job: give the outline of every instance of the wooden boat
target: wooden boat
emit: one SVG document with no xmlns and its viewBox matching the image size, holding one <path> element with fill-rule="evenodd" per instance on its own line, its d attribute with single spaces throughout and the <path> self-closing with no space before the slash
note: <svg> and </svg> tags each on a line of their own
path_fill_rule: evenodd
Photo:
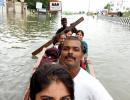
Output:
<svg viewBox="0 0 130 100">
<path fill-rule="evenodd" d="M 88 56 L 87 63 L 89 64 L 86 65 L 86 69 L 88 73 L 89 73 L 93 76 L 96 77 L 95 74 L 94 69 L 92 65 L 89 57 Z"/>
<path fill-rule="evenodd" d="M 34 65 L 32 74 L 33 73 L 34 73 L 36 69 L 39 65 L 41 61 L 43 56 L 44 56 L 45 52 L 45 51 L 49 45 L 50 46 L 52 44 L 53 40 L 52 39 L 46 43 L 39 48 L 33 52 L 32 51 L 32 55 L 37 57 L 38 59 L 36 63 Z M 90 64 L 90 60 L 89 57 L 87 62 L 89 63 L 85 66 L 87 66 L 87 70 L 91 75 L 95 77 L 94 70 L 91 63 Z M 73 28 L 74 27 L 82 21 L 84 20 L 82 16 L 81 18 L 80 18 L 75 22 L 71 24 L 69 28 Z M 23 100 L 29 100 L 29 84 L 26 89 L 25 94 Z"/>
<path fill-rule="evenodd" d="M 39 65 L 41 61 L 43 56 L 44 56 L 45 50 L 48 48 L 43 48 L 43 49 L 39 54 L 35 55 L 38 59 L 34 65 L 33 70 L 32 74 L 33 73 L 34 73 L 36 69 Z M 95 75 L 93 67 L 90 61 L 90 60 L 89 56 L 87 60 L 88 64 L 86 65 L 86 69 L 88 73 L 95 77 Z M 26 89 L 24 97 L 24 100 L 29 100 L 29 84 L 28 87 Z"/>
<path fill-rule="evenodd" d="M 87 59 L 87 65 L 84 65 L 87 67 L 85 68 L 88 73 L 95 77 L 95 74 L 94 69 L 91 63 L 90 58 L 89 56 Z M 44 49 L 38 54 L 36 56 L 38 59 L 35 65 L 34 69 L 37 68 L 40 63 L 45 52 L 46 48 L 42 48 Z"/>
<path fill-rule="evenodd" d="M 36 55 L 34 55 L 38 58 L 35 64 L 34 63 L 32 74 L 33 74 L 40 63 L 42 59 L 43 54 L 44 55 L 46 48 L 43 48 L 41 52 Z M 30 83 L 29 83 L 25 91 L 24 95 L 23 100 L 30 100 L 29 97 L 29 87 Z"/>
<path fill-rule="evenodd" d="M 49 46 L 53 43 L 53 39 L 50 40 L 37 49 L 31 53 L 33 54 L 31 55 L 35 55 L 34 56 L 41 52 L 43 48 L 47 48 Z M 76 21 L 70 24 L 70 26 L 65 28 L 60 34 L 64 33 L 65 30 L 72 29 L 77 25 L 83 21 L 85 19 L 82 17 L 80 18 Z"/>
<path fill-rule="evenodd" d="M 87 59 L 87 65 L 85 65 L 86 67 L 86 71 L 90 74 L 95 77 L 94 69 L 91 63 L 90 58 L 89 56 Z M 42 52 L 41 52 L 35 56 L 38 58 L 38 59 L 35 65 L 34 69 L 37 68 L 40 63 L 45 52 L 46 48 L 43 48 Z"/>
</svg>

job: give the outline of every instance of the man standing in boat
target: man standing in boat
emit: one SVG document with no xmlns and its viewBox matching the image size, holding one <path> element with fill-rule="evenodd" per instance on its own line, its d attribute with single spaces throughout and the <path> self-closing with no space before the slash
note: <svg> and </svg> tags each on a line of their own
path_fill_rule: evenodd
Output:
<svg viewBox="0 0 130 100">
<path fill-rule="evenodd" d="M 67 24 L 67 18 L 63 18 L 62 17 L 61 22 L 62 27 L 57 30 L 56 35 L 59 34 L 68 27 Z M 71 29 L 72 33 L 76 33 L 77 31 L 77 29 L 75 28 L 73 28 Z"/>
<path fill-rule="evenodd" d="M 86 71 L 80 67 L 80 61 L 82 58 L 84 54 L 83 51 L 84 53 L 84 48 L 82 48 L 82 46 L 81 42 L 77 37 L 71 36 L 69 37 L 67 37 L 64 42 L 63 45 L 59 59 L 59 63 L 63 65 L 65 65 L 65 70 L 66 68 L 72 77 L 74 81 L 75 86 L 74 87 L 75 100 L 113 100 L 112 98 L 107 91 L 100 82 L 99 80 L 92 76 Z"/>
</svg>

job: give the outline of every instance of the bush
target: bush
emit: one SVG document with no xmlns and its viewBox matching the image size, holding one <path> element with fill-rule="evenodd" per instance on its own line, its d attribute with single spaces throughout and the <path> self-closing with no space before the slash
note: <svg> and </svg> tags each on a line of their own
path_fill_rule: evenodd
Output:
<svg viewBox="0 0 130 100">
<path fill-rule="evenodd" d="M 128 12 L 124 12 L 123 17 L 130 17 L 130 11 L 126 11 Z"/>
</svg>

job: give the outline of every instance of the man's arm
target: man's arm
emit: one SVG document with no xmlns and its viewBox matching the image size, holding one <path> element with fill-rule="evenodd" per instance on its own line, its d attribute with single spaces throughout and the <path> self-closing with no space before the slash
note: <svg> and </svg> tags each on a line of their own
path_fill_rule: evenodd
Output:
<svg viewBox="0 0 130 100">
<path fill-rule="evenodd" d="M 62 27 L 59 29 L 58 29 L 55 35 L 59 34 L 65 29 Z"/>
<path fill-rule="evenodd" d="M 72 31 L 71 29 L 72 33 L 77 33 L 77 29 L 74 27 L 73 29 L 72 27 Z"/>
<path fill-rule="evenodd" d="M 43 47 L 47 47 L 53 43 L 53 40 L 52 39 L 50 40 L 46 43 L 44 44 L 39 48 L 32 52 L 32 55 L 36 55 L 40 52 L 42 51 Z M 70 29 L 74 28 L 74 27 L 84 20 L 84 18 L 82 17 L 80 18 L 69 26 L 69 27 L 66 28 L 60 33 L 59 34 L 63 33 L 64 31 L 65 30 L 69 28 Z"/>
</svg>

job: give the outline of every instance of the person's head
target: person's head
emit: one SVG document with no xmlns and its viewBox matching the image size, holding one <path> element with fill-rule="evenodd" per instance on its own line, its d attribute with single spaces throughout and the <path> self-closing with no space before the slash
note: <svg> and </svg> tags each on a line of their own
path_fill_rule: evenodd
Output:
<svg viewBox="0 0 130 100">
<path fill-rule="evenodd" d="M 84 32 L 82 30 L 78 30 L 76 33 L 76 36 L 80 39 L 78 40 L 82 40 L 84 36 Z"/>
<path fill-rule="evenodd" d="M 63 33 L 61 34 L 57 34 L 57 35 L 53 37 L 53 45 L 55 45 L 57 43 L 61 43 L 61 45 L 64 41 L 66 37 L 67 36 Z"/>
<path fill-rule="evenodd" d="M 66 27 L 67 25 L 67 18 L 62 18 L 61 21 L 61 25 L 62 23 L 63 27 Z"/>
<path fill-rule="evenodd" d="M 57 62 L 60 54 L 59 49 L 54 47 L 50 47 L 52 48 L 47 48 L 45 51 L 44 55 L 43 55 L 41 60 L 38 66 L 38 67 L 42 67 L 40 66 L 46 63 L 53 63 Z"/>
<path fill-rule="evenodd" d="M 68 72 L 60 65 L 56 64 L 46 64 L 42 65 L 42 67 L 40 67 L 35 71 L 30 80 L 30 96 L 31 100 L 74 100 L 74 84 L 72 79 Z"/>
<path fill-rule="evenodd" d="M 67 66 L 66 67 L 69 71 L 73 71 L 72 70 L 76 72 L 72 73 L 74 74 L 78 73 L 76 71 L 78 71 L 80 68 L 80 62 L 84 54 L 82 51 L 82 46 L 81 42 L 78 38 L 74 36 L 69 36 L 71 37 L 67 37 L 64 42 L 63 45 L 62 50 L 61 48 L 61 53 L 59 59 L 59 63 Z"/>
<path fill-rule="evenodd" d="M 64 32 L 66 36 L 66 37 L 71 36 L 72 36 L 72 31 L 68 29 L 64 31 Z"/>
<path fill-rule="evenodd" d="M 59 40 L 58 40 L 60 44 L 63 44 L 64 40 L 65 40 L 66 36 L 65 34 L 59 34 Z"/>
</svg>

